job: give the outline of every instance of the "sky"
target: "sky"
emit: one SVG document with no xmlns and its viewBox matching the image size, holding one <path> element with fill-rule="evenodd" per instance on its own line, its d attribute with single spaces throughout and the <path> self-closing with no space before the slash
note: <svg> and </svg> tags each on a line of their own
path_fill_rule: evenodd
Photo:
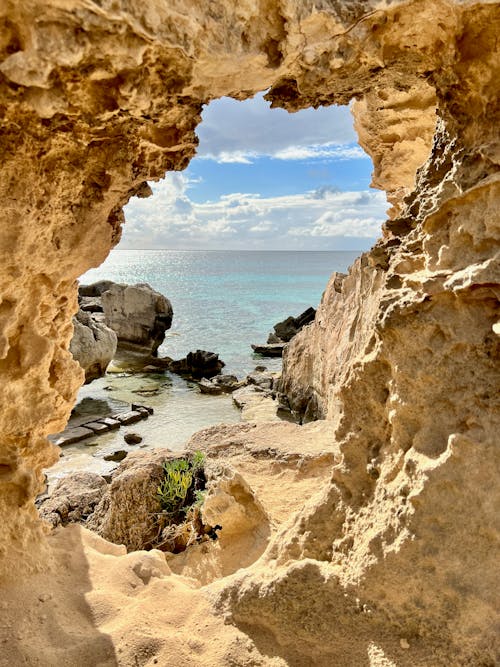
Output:
<svg viewBox="0 0 500 667">
<path fill-rule="evenodd" d="M 184 172 L 171 172 L 160 182 L 150 184 L 154 195 L 146 199 L 133 198 L 125 208 L 126 222 L 120 247 L 133 248 L 264 250 L 366 250 L 376 241 L 388 206 L 385 193 L 369 188 L 372 162 L 357 143 L 350 112 L 347 107 L 330 107 L 306 110 L 291 114 L 281 109 L 272 109 L 260 93 L 245 103 L 226 98 L 214 101 L 204 108 L 202 122 L 198 127 L 199 146 L 196 156 Z"/>
</svg>

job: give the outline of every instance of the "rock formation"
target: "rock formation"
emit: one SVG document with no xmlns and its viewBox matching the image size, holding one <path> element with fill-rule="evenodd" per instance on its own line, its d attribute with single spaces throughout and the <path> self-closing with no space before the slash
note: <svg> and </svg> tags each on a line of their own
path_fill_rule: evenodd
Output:
<svg viewBox="0 0 500 667">
<path fill-rule="evenodd" d="M 117 334 L 102 322 L 98 322 L 88 313 L 80 309 L 73 319 L 74 331 L 70 346 L 70 350 L 73 357 L 85 371 L 85 383 L 104 375 L 107 367 L 115 355 L 117 347 Z"/>
<path fill-rule="evenodd" d="M 319 0 L 229 3 L 167 2 L 1 0 L 0 5 L 1 226 L 0 233 L 0 372 L 2 452 L 0 462 L 0 577 L 4 583 L 1 612 L 11 619 L 1 657 L 8 664 L 118 664 L 134 664 L 235 665 L 494 665 L 498 660 L 496 641 L 498 518 L 493 496 L 497 485 L 499 310 L 498 42 L 499 6 L 488 0 Z M 199 591 L 189 581 L 173 576 L 156 552 L 129 554 L 76 527 L 66 528 L 48 538 L 32 502 L 57 451 L 45 436 L 63 429 L 84 374 L 69 352 L 77 303 L 77 277 L 101 263 L 119 239 L 124 205 L 132 195 L 148 196 L 147 181 L 186 167 L 196 148 L 195 130 L 203 104 L 225 94 L 242 100 L 267 88 L 270 102 L 289 110 L 356 100 L 353 108 L 360 141 L 374 159 L 374 185 L 387 191 L 393 206 L 380 243 L 356 262 L 339 290 L 330 284 L 308 337 L 299 333 L 286 353 L 283 388 L 296 411 L 325 416 L 332 425 L 332 449 L 339 453 L 328 482 L 292 513 L 257 563 Z M 50 616 L 38 613 L 54 597 Z"/>
<path fill-rule="evenodd" d="M 146 284 L 127 285 L 119 284 L 113 284 L 102 292 L 101 297 L 105 324 L 115 332 L 121 345 L 126 344 L 136 345 L 146 349 L 154 355 L 164 339 L 166 330 L 170 328 L 173 315 L 172 307 L 169 300 Z"/>
</svg>

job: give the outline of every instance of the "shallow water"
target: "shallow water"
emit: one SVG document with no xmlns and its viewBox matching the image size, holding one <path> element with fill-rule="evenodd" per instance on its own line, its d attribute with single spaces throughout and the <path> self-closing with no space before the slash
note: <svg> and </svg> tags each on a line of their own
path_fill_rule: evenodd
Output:
<svg viewBox="0 0 500 667">
<path fill-rule="evenodd" d="M 224 371 L 244 378 L 257 365 L 264 365 L 270 370 L 281 370 L 281 359 L 263 358 L 253 353 L 250 344 L 265 342 L 274 324 L 290 315 L 298 315 L 311 305 L 316 308 L 332 271 L 346 271 L 358 254 L 351 252 L 275 252 L 132 250 L 115 249 L 105 263 L 82 277 L 82 284 L 107 279 L 131 284 L 145 282 L 171 299 L 174 311 L 173 325 L 159 351 L 160 356 L 183 357 L 191 350 L 202 349 L 217 352 L 226 363 Z M 126 410 L 132 402 L 154 407 L 155 413 L 148 419 L 107 434 L 64 447 L 62 459 L 50 470 L 49 477 L 53 479 L 75 470 L 85 469 L 103 474 L 116 467 L 117 463 L 104 461 L 105 454 L 121 449 L 132 451 L 140 447 L 167 447 L 178 451 L 197 430 L 219 423 L 239 422 L 240 412 L 232 405 L 231 395 L 209 396 L 200 394 L 196 385 L 168 372 L 153 374 L 115 372 L 82 387 L 79 393 L 77 411 L 88 411 L 88 422 L 94 417 Z M 123 440 L 123 435 L 131 430 L 144 437 L 141 445 L 129 446 Z"/>
</svg>

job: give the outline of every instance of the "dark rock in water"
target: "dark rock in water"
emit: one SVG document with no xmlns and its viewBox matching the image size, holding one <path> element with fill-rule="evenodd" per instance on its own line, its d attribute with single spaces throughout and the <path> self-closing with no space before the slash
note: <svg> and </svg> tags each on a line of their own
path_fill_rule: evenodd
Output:
<svg viewBox="0 0 500 667">
<path fill-rule="evenodd" d="M 103 423 L 99 421 L 94 421 L 96 422 L 88 422 L 85 424 L 85 428 L 88 428 L 95 432 L 93 433 L 99 434 L 104 433 L 110 430 L 111 430 L 110 425 Z"/>
<path fill-rule="evenodd" d="M 194 379 L 198 379 L 205 378 L 209 379 L 220 373 L 225 364 L 223 361 L 219 360 L 218 354 L 202 350 L 198 350 L 194 352 L 189 352 L 185 358 L 179 360 L 175 360 L 170 363 L 170 370 L 178 374 L 188 376 Z"/>
<path fill-rule="evenodd" d="M 139 444 L 142 442 L 143 438 L 137 433 L 133 432 L 129 432 L 124 435 L 124 439 L 127 444 L 132 445 Z"/>
<path fill-rule="evenodd" d="M 267 342 L 269 344 L 273 344 L 280 343 L 284 342 L 273 332 L 271 332 L 268 337 Z"/>
<path fill-rule="evenodd" d="M 267 371 L 267 367 L 262 365 L 258 365 L 253 369 L 257 372 L 263 372 Z"/>
<path fill-rule="evenodd" d="M 110 417 L 106 417 L 99 420 L 99 421 L 108 426 L 110 430 L 114 430 L 119 428 L 120 427 L 120 423 L 117 419 Z"/>
<path fill-rule="evenodd" d="M 215 395 L 219 395 L 223 393 L 223 388 L 203 377 L 198 384 L 201 393 L 204 394 Z"/>
<path fill-rule="evenodd" d="M 263 356 L 276 357 L 281 357 L 283 353 L 284 348 L 286 344 L 284 343 L 279 343 L 275 344 L 270 344 L 256 345 L 252 344 L 251 346 L 255 353 L 260 354 Z"/>
<path fill-rule="evenodd" d="M 309 324 L 314 320 L 316 312 L 314 308 L 310 307 L 297 317 L 289 317 L 273 326 L 275 334 L 272 338 L 277 338 L 285 342 L 289 342 L 305 325 Z M 274 335 L 270 333 L 270 338 Z M 273 341 L 277 343 L 279 341 Z"/>
<path fill-rule="evenodd" d="M 120 413 L 114 416 L 122 425 L 128 425 L 140 421 L 148 416 L 142 412 L 138 410 L 133 410 L 124 413 Z"/>
<path fill-rule="evenodd" d="M 39 505 L 40 516 L 54 526 L 66 525 L 75 522 L 84 523 L 93 512 L 96 506 L 100 501 L 107 487 L 105 479 L 99 475 L 89 472 L 76 472 L 58 481 L 52 492 Z"/>
<path fill-rule="evenodd" d="M 71 428 L 67 429 L 54 438 L 52 435 L 49 439 L 54 442 L 54 444 L 58 446 L 62 446 L 76 443 L 81 441 L 87 438 L 95 435 L 94 431 L 88 428 L 83 427 L 79 427 Z"/>
<path fill-rule="evenodd" d="M 131 405 L 131 409 L 135 411 L 137 411 L 145 415 L 147 414 L 150 415 L 154 414 L 154 409 L 152 408 L 154 407 L 141 405 L 133 403 Z"/>
<path fill-rule="evenodd" d="M 125 450 L 118 450 L 106 455 L 103 457 L 105 461 L 108 461 L 119 462 L 126 458 L 127 454 L 129 453 Z"/>
</svg>

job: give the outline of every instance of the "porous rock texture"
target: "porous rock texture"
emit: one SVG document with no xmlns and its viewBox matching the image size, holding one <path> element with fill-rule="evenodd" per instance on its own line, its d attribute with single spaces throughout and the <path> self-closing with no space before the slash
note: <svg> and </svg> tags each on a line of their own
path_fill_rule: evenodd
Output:
<svg viewBox="0 0 500 667">
<path fill-rule="evenodd" d="M 495 561 L 498 557 L 498 517 L 494 510 L 499 423 L 498 388 L 499 277 L 498 2 L 485 0 L 246 0 L 242 2 L 99 0 L 0 0 L 1 225 L 0 230 L 0 383 L 2 452 L 0 462 L 0 574 L 6 588 L 1 614 L 9 612 L 14 624 L 1 658 L 8 664 L 148 664 L 152 660 L 199 665 L 492 665 L 497 662 Z M 374 184 L 387 190 L 392 206 L 380 243 L 356 262 L 338 290 L 330 285 L 312 327 L 295 338 L 286 354 L 283 388 L 295 410 L 331 420 L 340 457 L 319 497 L 291 516 L 258 562 L 199 591 L 161 566 L 146 566 L 148 554 L 123 554 L 82 529 L 65 528 L 48 539 L 32 500 L 42 485 L 42 472 L 58 455 L 45 436 L 63 429 L 84 374 L 69 352 L 78 276 L 100 263 L 119 240 L 123 206 L 132 195 L 148 196 L 147 181 L 161 178 L 167 170 L 185 168 L 196 147 L 195 129 L 203 103 L 226 94 L 242 100 L 264 89 L 274 105 L 293 110 L 353 100 L 359 140 L 374 159 Z M 61 573 L 52 590 L 57 599 L 46 634 L 32 599 L 46 584 L 50 568 Z M 85 641 L 60 643 L 59 627 Z M 72 571 L 89 572 L 74 588 Z M 225 618 L 210 615 L 205 595 Z M 171 636 L 182 625 L 186 633 L 172 645 Z M 128 574 L 132 559 L 143 584 Z M 171 594 L 174 606 L 162 604 Z"/>
</svg>

